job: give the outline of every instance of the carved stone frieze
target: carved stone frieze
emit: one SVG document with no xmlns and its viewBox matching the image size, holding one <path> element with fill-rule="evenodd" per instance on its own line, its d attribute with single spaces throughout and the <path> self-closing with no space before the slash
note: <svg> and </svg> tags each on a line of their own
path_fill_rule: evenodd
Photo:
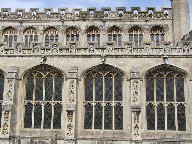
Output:
<svg viewBox="0 0 192 144">
<path fill-rule="evenodd" d="M 132 113 L 133 120 L 132 129 L 132 140 L 141 140 L 141 129 L 140 124 L 141 126 L 140 117 L 140 111 L 135 111 L 133 112 Z"/>
</svg>

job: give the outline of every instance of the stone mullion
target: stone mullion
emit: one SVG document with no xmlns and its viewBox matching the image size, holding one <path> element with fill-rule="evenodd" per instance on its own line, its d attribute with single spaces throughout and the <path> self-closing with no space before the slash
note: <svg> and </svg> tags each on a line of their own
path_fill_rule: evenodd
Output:
<svg viewBox="0 0 192 144">
<path fill-rule="evenodd" d="M 11 67 L 6 78 L 5 83 L 4 96 L 2 108 L 2 128 L 1 126 L 2 132 L 2 137 L 7 138 L 9 138 L 10 134 L 10 130 L 11 132 L 13 129 L 13 125 L 11 125 L 11 118 L 12 114 L 14 114 L 12 107 L 15 100 L 16 92 L 15 92 L 17 85 L 17 80 L 18 67 Z"/>
<path fill-rule="evenodd" d="M 94 123 L 95 119 L 94 121 L 95 115 L 95 80 L 96 76 L 94 76 L 93 81 L 93 101 L 92 105 L 93 107 L 93 111 L 92 124 L 92 129 L 94 129 Z"/>
<path fill-rule="evenodd" d="M 141 93 L 140 89 L 141 85 L 140 87 L 141 84 L 140 79 L 141 81 L 140 73 L 138 67 L 133 66 L 131 69 L 131 75 L 130 79 L 131 87 L 131 106 L 132 116 L 131 114 L 132 118 L 132 141 L 139 142 L 141 141 L 141 104 L 140 97 Z"/>
<path fill-rule="evenodd" d="M 78 68 L 76 67 L 70 67 L 69 70 L 67 78 L 68 88 L 68 93 L 66 105 L 66 111 L 67 119 L 66 124 L 65 137 L 66 141 L 70 141 L 71 142 L 72 140 L 74 144 L 75 142 L 75 129 L 76 113 L 76 108 L 77 88 L 78 72 Z"/>
</svg>

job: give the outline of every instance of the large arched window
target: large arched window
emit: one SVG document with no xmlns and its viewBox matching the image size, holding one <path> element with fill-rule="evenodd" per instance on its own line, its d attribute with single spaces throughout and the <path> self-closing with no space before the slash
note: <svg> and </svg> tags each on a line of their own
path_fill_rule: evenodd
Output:
<svg viewBox="0 0 192 144">
<path fill-rule="evenodd" d="M 97 66 L 96 66 L 89 69 L 84 73 L 85 93 L 84 108 L 85 108 L 84 119 L 84 128 L 87 129 L 114 130 L 122 130 L 123 128 L 123 97 L 122 90 L 123 72 L 117 68 L 114 67 L 106 64 L 102 64 Z"/>
<path fill-rule="evenodd" d="M 24 32 L 24 36 L 25 44 L 26 47 L 30 47 L 30 44 L 33 42 L 38 42 L 38 35 L 37 31 L 33 28 L 28 28 L 30 29 L 26 29 Z"/>
<path fill-rule="evenodd" d="M 120 47 L 121 45 L 122 47 L 122 31 L 119 27 L 115 26 L 110 27 L 107 31 L 108 41 L 109 42 L 114 42 L 116 46 Z"/>
<path fill-rule="evenodd" d="M 47 29 L 44 33 L 44 39 L 45 45 L 46 47 L 50 46 L 50 43 L 57 42 L 58 42 L 59 37 L 58 32 L 55 28 L 51 28 Z"/>
<path fill-rule="evenodd" d="M 61 124 L 62 102 L 62 94 L 63 78 L 63 74 L 59 71 L 57 69 L 45 64 L 44 64 L 37 66 L 29 70 L 24 77 L 25 92 L 24 102 L 25 106 L 24 121 L 24 128 L 49 129 L 59 129 L 61 128 Z"/>
<path fill-rule="evenodd" d="M 10 27 L 10 28 L 5 29 L 3 33 L 4 43 L 6 43 L 8 48 L 9 46 L 10 48 L 14 46 L 13 44 L 16 42 L 17 42 L 18 38 L 17 31 L 14 29 Z"/>
<path fill-rule="evenodd" d="M 149 70 L 146 76 L 146 108 L 147 126 L 147 130 L 168 130 L 185 131 L 186 129 L 186 120 L 185 107 L 186 103 L 185 92 L 185 78 L 186 72 L 176 67 L 171 65 L 164 64 L 153 68 Z"/>
<path fill-rule="evenodd" d="M 132 44 L 136 47 L 141 46 L 143 41 L 143 32 L 141 28 L 137 26 L 132 27 L 128 32 L 129 34 L 129 41 L 134 43 Z"/>
<path fill-rule="evenodd" d="M 154 26 L 156 27 L 152 27 L 150 31 L 150 34 L 151 40 L 154 44 L 154 46 L 160 46 L 161 42 L 164 41 L 165 33 L 164 29 L 158 26 Z"/>
<path fill-rule="evenodd" d="M 68 27 L 65 33 L 66 33 L 66 40 L 67 44 L 69 42 L 78 42 L 79 40 L 79 30 L 77 28 L 73 27 L 69 27 L 69 29 Z"/>
<path fill-rule="evenodd" d="M 2 110 L 3 96 L 4 88 L 4 76 L 3 72 L 0 71 L 0 127 L 1 129 L 1 124 Z"/>
<path fill-rule="evenodd" d="M 94 43 L 98 45 L 99 47 L 100 45 L 100 31 L 97 27 L 93 26 L 89 27 L 86 31 L 87 41 L 87 43 Z"/>
</svg>

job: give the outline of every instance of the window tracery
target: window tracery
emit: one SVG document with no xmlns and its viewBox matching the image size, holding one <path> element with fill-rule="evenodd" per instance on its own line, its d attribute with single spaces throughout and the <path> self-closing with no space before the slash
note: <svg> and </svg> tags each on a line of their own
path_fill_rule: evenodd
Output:
<svg viewBox="0 0 192 144">
<path fill-rule="evenodd" d="M 44 39 L 45 45 L 46 47 L 50 46 L 50 44 L 54 42 L 58 42 L 59 38 L 59 35 L 57 30 L 53 28 L 50 28 L 44 32 Z"/>
<path fill-rule="evenodd" d="M 79 30 L 77 28 L 73 27 L 69 27 L 66 31 L 65 35 L 66 33 L 66 45 L 69 47 L 74 47 L 74 44 L 75 46 L 78 41 L 79 43 Z"/>
<path fill-rule="evenodd" d="M 14 29 L 10 27 L 10 28 L 5 29 L 3 33 L 4 43 L 6 43 L 8 48 L 9 46 L 10 48 L 14 46 L 13 44 L 16 42 L 17 42 L 18 38 L 17 31 Z"/>
<path fill-rule="evenodd" d="M 96 27 L 93 26 L 89 27 L 86 31 L 87 40 L 88 44 L 90 42 L 97 44 L 99 47 L 100 45 L 100 30 Z"/>
<path fill-rule="evenodd" d="M 30 28 L 26 30 L 25 29 L 24 34 L 25 46 L 28 47 L 30 47 L 30 44 L 33 42 L 38 42 L 38 34 L 36 30 L 32 28 Z"/>
<path fill-rule="evenodd" d="M 28 72 L 24 78 L 25 90 L 25 96 L 24 101 L 25 105 L 24 122 L 24 128 L 48 129 L 60 129 L 61 127 L 61 123 L 62 101 L 62 93 L 63 77 L 62 73 L 48 65 L 42 64 L 32 69 Z"/>
<path fill-rule="evenodd" d="M 132 42 L 133 42 L 133 44 L 135 47 L 142 46 L 143 38 L 144 37 L 143 34 L 143 30 L 140 28 L 136 26 L 134 27 L 133 27 L 128 31 L 129 35 L 129 41 Z"/>
<path fill-rule="evenodd" d="M 154 46 L 160 46 L 161 42 L 164 41 L 165 37 L 165 31 L 163 30 L 164 29 L 158 26 L 153 27 L 150 31 L 150 34 L 151 40 L 154 44 Z"/>
<path fill-rule="evenodd" d="M 173 66 L 164 64 L 154 69 L 149 71 L 146 76 L 146 107 L 147 125 L 147 129 L 150 130 L 168 130 L 185 131 L 186 129 L 186 123 L 185 106 L 186 104 L 185 99 L 185 95 L 184 90 L 185 86 L 184 82 L 186 73 L 182 70 L 180 70 Z"/>
<path fill-rule="evenodd" d="M 123 128 L 123 98 L 122 87 L 123 75 L 124 75 L 122 71 L 112 66 L 104 64 L 103 64 L 93 67 L 87 71 L 86 71 L 84 80 L 85 84 L 85 97 L 84 106 L 85 110 L 84 117 L 84 128 L 87 129 L 113 130 L 122 130 Z"/>
<path fill-rule="evenodd" d="M 119 47 L 123 46 L 122 45 L 122 31 L 119 27 L 115 26 L 110 27 L 107 31 L 108 41 L 109 42 L 114 42 L 115 45 Z"/>
</svg>

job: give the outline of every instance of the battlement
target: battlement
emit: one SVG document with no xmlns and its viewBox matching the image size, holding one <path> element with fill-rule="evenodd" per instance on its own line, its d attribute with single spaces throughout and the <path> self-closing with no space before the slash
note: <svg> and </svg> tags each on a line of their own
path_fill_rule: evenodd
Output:
<svg viewBox="0 0 192 144">
<path fill-rule="evenodd" d="M 53 8 L 45 8 L 43 12 L 39 12 L 39 8 L 30 8 L 29 12 L 26 12 L 25 9 L 19 8 L 15 9 L 15 11 L 11 11 L 11 8 L 1 8 L 0 16 L 0 20 L 21 19 L 25 20 L 30 19 L 40 19 L 38 20 L 45 19 L 57 19 L 76 20 L 80 20 L 85 19 L 83 20 L 90 19 L 104 19 L 102 18 L 109 19 L 171 19 L 172 17 L 172 8 L 166 8 L 164 7 L 160 9 L 162 10 L 158 10 L 157 11 L 155 7 L 147 7 L 145 11 L 142 11 L 140 7 L 131 7 L 131 10 L 129 11 L 126 10 L 126 7 L 116 7 L 116 10 L 114 11 L 109 7 L 102 7 L 100 11 L 97 11 L 97 9 L 93 7 L 94 8 L 87 8 L 87 11 L 83 11 L 82 8 L 73 8 L 72 11 L 69 11 L 68 8 L 58 8 L 58 11 L 56 12 L 53 11 Z"/>
</svg>

